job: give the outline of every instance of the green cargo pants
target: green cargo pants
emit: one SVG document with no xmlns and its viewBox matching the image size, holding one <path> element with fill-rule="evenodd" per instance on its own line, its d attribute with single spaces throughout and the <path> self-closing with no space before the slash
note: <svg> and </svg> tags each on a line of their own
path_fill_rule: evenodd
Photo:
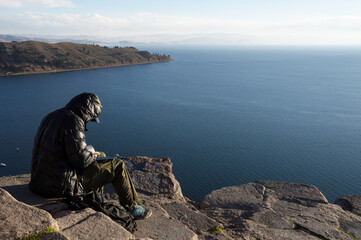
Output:
<svg viewBox="0 0 361 240">
<path fill-rule="evenodd" d="M 93 190 L 98 191 L 103 188 L 103 186 L 111 182 L 119 198 L 119 203 L 128 210 L 131 210 L 138 201 L 138 196 L 127 169 L 123 161 L 115 158 L 101 162 L 102 161 L 97 161 L 93 163 L 88 167 L 84 169 L 82 175 L 84 191 L 89 192 Z"/>
</svg>

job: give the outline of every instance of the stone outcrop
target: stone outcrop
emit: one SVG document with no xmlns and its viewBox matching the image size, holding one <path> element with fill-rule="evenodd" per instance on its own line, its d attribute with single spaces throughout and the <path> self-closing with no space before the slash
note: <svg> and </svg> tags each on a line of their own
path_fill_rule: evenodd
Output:
<svg viewBox="0 0 361 240">
<path fill-rule="evenodd" d="M 57 221 L 54 220 L 51 215 L 47 212 L 32 206 L 23 203 L 18 201 L 14 198 L 6 191 L 0 188 L 0 239 L 14 239 L 28 235 L 35 234 L 44 231 L 49 228 L 53 229 L 57 231 L 59 228 Z"/>
<path fill-rule="evenodd" d="M 361 196 L 349 195 L 350 196 L 343 197 L 336 200 L 335 203 L 336 204 L 340 206 L 345 210 L 361 216 Z"/>
<path fill-rule="evenodd" d="M 323 194 L 315 187 L 310 185 L 263 180 L 241 185 L 222 188 L 214 191 L 207 195 L 200 203 L 192 201 L 183 196 L 179 183 L 172 172 L 172 162 L 167 158 L 128 157 L 124 159 L 141 199 L 141 204 L 152 209 L 154 213 L 150 219 L 137 221 L 138 230 L 133 233 L 129 232 L 105 215 L 90 208 L 76 211 L 70 211 L 67 205 L 58 199 L 46 199 L 30 192 L 27 186 L 30 179 L 29 174 L 0 178 L 0 199 L 1 203 L 0 222 L 0 239 L 13 239 L 42 231 L 50 225 L 56 231 L 46 235 L 41 239 L 136 239 L 141 240 L 175 239 L 179 240 L 184 239 L 218 239 L 222 240 L 243 239 L 361 239 L 361 196 L 347 196 L 336 200 L 335 204 L 329 203 Z M 109 201 L 117 202 L 117 197 L 111 185 L 105 187 L 105 194 Z"/>
<path fill-rule="evenodd" d="M 330 204 L 324 196 L 316 187 L 309 185 L 272 181 L 257 181 L 252 183 L 237 186 L 227 187 L 214 191 L 205 197 L 201 204 L 202 211 L 211 218 L 216 219 L 224 225 L 225 231 L 230 237 L 245 239 L 357 239 L 361 239 L 361 216 L 344 210 L 339 206 L 335 204 Z"/>
<path fill-rule="evenodd" d="M 122 158 L 125 162 L 137 191 L 146 195 L 150 195 L 154 198 L 164 199 L 162 200 L 168 199 L 171 201 L 176 201 L 185 202 L 181 189 L 179 182 L 175 178 L 172 169 L 173 164 L 169 158 L 159 158 L 137 157 L 128 157 Z"/>
</svg>

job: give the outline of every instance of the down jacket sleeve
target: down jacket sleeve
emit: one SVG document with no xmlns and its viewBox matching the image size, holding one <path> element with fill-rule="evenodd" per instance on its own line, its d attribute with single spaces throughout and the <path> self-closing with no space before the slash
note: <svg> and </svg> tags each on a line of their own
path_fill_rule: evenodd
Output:
<svg viewBox="0 0 361 240">
<path fill-rule="evenodd" d="M 89 151 L 86 149 L 87 145 L 85 140 L 85 136 L 84 132 L 74 129 L 71 130 L 66 132 L 64 138 L 65 145 L 67 157 L 70 165 L 75 168 L 78 169 L 82 169 L 87 167 L 92 163 L 96 160 L 95 159 L 94 154 Z"/>
</svg>

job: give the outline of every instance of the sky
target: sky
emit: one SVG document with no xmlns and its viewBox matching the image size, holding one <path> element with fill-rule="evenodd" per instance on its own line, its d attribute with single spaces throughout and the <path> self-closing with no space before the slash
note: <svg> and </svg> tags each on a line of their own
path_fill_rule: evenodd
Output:
<svg viewBox="0 0 361 240">
<path fill-rule="evenodd" d="M 361 0 L 227 0 L 184 0 L 180 1 L 164 0 L 105 0 L 101 1 L 83 0 L 0 0 L 0 34 L 17 35 L 55 36 L 90 37 L 104 40 L 171 43 L 226 44 L 267 44 L 294 45 L 361 45 Z"/>
</svg>

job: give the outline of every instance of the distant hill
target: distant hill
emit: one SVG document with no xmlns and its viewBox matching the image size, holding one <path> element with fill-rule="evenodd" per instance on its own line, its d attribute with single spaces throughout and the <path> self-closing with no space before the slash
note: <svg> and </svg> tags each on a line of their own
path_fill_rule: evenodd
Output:
<svg viewBox="0 0 361 240">
<path fill-rule="evenodd" d="M 6 35 L 0 34 L 0 42 L 4 42 L 17 41 L 24 41 L 31 40 L 26 37 L 20 36 Z"/>
<path fill-rule="evenodd" d="M 111 41 L 96 39 L 91 37 L 85 36 L 74 36 L 76 37 L 66 36 L 59 37 L 53 36 L 30 36 L 14 35 L 10 35 L 0 34 L 0 42 L 25 41 L 34 41 L 51 43 L 68 42 L 84 44 L 102 44 L 100 45 L 112 44 L 116 43 L 117 44 L 124 44 L 122 43 L 129 44 L 133 42 L 127 41 Z"/>
<path fill-rule="evenodd" d="M 100 45 L 80 44 L 67 42 L 55 43 L 47 43 L 34 41 L 14 42 L 0 42 L 0 75 L 10 75 L 36 73 L 40 73 L 97 68 L 116 66 L 138 64 L 161 62 L 171 61 L 173 59 L 168 55 L 151 54 L 146 51 L 140 51 L 132 47 L 116 47 L 112 48 L 99 46 Z"/>
</svg>

